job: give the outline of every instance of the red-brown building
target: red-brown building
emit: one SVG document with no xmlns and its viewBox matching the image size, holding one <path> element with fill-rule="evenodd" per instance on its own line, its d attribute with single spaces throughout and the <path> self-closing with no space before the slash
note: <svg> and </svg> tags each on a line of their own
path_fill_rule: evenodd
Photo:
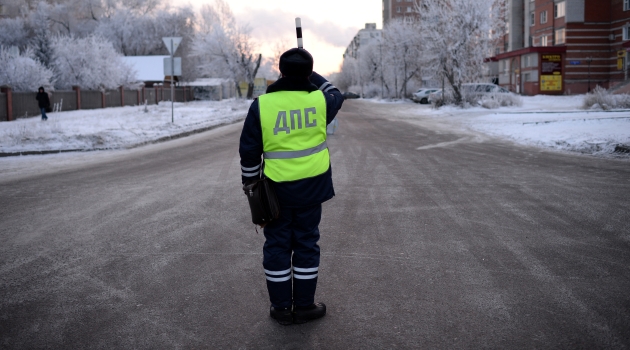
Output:
<svg viewBox="0 0 630 350">
<path fill-rule="evenodd" d="M 415 0 L 382 0 L 383 25 L 384 28 L 391 20 L 398 19 L 402 19 L 406 21 L 414 21 L 419 18 L 419 14 L 415 10 Z"/>
<path fill-rule="evenodd" d="M 508 32 L 492 60 L 498 63 L 498 83 L 514 92 L 530 95 L 541 94 L 573 94 L 584 93 L 598 85 L 607 88 L 612 88 L 628 82 L 630 39 L 630 0 L 508 0 Z"/>
</svg>

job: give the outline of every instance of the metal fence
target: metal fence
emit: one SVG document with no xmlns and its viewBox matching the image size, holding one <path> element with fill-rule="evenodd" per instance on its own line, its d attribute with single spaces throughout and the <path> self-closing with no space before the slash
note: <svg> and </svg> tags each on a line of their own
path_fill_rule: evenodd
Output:
<svg viewBox="0 0 630 350">
<path fill-rule="evenodd" d="M 98 91 L 81 91 L 81 109 L 96 109 L 103 108 L 103 96 L 102 92 Z"/>
<path fill-rule="evenodd" d="M 158 86 L 136 90 L 122 90 L 122 89 L 102 91 L 85 91 L 78 89 L 70 91 L 59 91 L 49 92 L 51 107 L 63 111 L 82 109 L 94 109 L 112 107 L 143 105 L 146 100 L 146 104 L 156 104 L 162 101 L 171 101 L 171 92 L 169 87 Z M 20 118 L 39 116 L 40 112 L 35 92 L 7 92 L 5 88 L 0 94 L 0 121 L 14 120 Z M 176 87 L 175 92 L 175 102 L 185 102 L 195 100 L 194 90 L 189 87 Z M 10 93 L 12 101 L 11 106 L 8 105 L 8 97 Z"/>
<path fill-rule="evenodd" d="M 7 98 L 5 93 L 0 93 L 0 121 L 6 121 L 7 119 L 6 112 L 7 114 Z M 4 116 L 3 114 L 4 111 Z"/>
</svg>

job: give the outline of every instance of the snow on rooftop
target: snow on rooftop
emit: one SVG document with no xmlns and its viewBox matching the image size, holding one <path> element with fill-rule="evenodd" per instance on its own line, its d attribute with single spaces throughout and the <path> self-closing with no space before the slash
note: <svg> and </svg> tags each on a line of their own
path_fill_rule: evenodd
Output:
<svg viewBox="0 0 630 350">
<path fill-rule="evenodd" d="M 121 58 L 127 63 L 130 64 L 137 73 L 137 77 L 139 81 L 164 81 L 164 58 L 167 58 L 171 56 L 125 56 Z"/>
<path fill-rule="evenodd" d="M 216 78 L 201 78 L 203 79 L 198 79 L 192 82 L 186 82 L 181 85 L 188 86 L 199 86 L 203 87 L 206 86 L 218 86 L 223 84 L 223 83 L 228 81 L 228 79 Z"/>
</svg>

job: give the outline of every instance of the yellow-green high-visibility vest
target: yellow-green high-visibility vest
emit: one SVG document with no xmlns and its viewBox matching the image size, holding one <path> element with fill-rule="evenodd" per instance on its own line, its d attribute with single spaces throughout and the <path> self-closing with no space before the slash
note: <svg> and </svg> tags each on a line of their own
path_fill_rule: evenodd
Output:
<svg viewBox="0 0 630 350">
<path fill-rule="evenodd" d="M 266 94 L 259 96 L 259 108 L 263 142 L 264 173 L 267 177 L 276 182 L 285 182 L 309 178 L 322 174 L 327 171 L 330 165 L 329 153 L 326 142 L 326 103 L 323 93 L 319 90 L 311 92 L 303 91 L 280 91 Z"/>
</svg>

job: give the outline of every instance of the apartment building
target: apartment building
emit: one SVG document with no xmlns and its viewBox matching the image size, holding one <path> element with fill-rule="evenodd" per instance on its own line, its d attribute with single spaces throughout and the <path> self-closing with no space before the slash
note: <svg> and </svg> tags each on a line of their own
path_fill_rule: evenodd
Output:
<svg viewBox="0 0 630 350">
<path fill-rule="evenodd" d="M 491 60 L 498 63 L 498 80 L 499 84 L 515 92 L 527 95 L 544 94 L 572 94 L 585 93 L 598 85 L 609 89 L 628 82 L 630 39 L 630 0 L 508 0 L 508 6 L 506 35 L 495 51 L 495 56 Z"/>
<path fill-rule="evenodd" d="M 383 28 L 391 21 L 395 19 L 401 19 L 407 21 L 416 21 L 419 17 L 418 13 L 415 10 L 415 0 L 382 0 L 383 24 Z"/>
<path fill-rule="evenodd" d="M 357 58 L 361 47 L 364 47 L 375 41 L 380 38 L 382 34 L 380 29 L 376 29 L 376 23 L 366 23 L 364 29 L 360 29 L 348 46 L 343 56 L 344 58 L 349 57 Z"/>
</svg>

